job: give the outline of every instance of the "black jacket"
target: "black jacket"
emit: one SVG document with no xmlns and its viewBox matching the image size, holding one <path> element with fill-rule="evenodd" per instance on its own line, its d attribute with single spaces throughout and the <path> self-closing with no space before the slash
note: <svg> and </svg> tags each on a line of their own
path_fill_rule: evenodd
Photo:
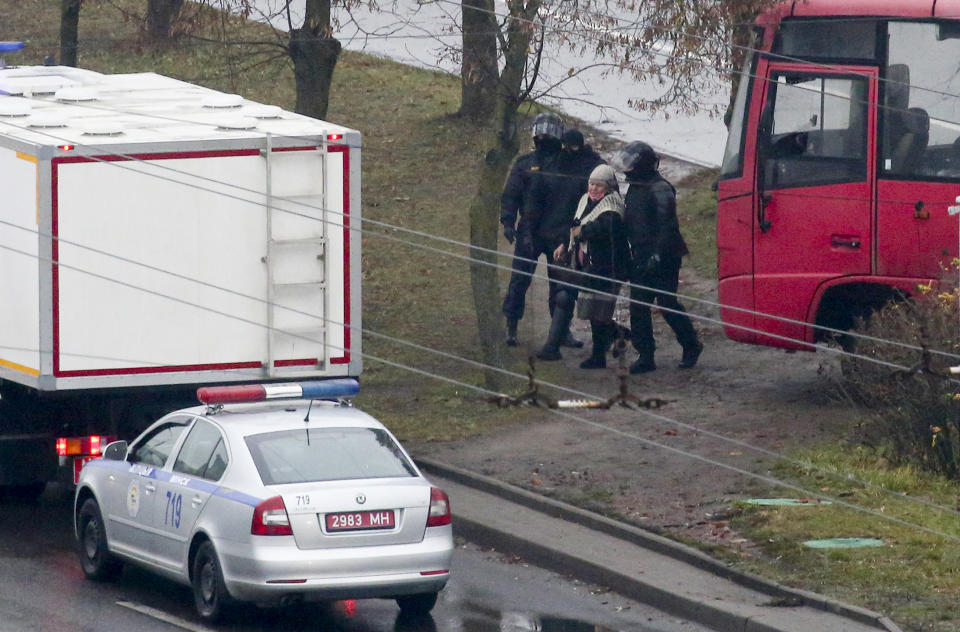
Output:
<svg viewBox="0 0 960 632">
<path fill-rule="evenodd" d="M 625 199 L 625 215 L 624 220 L 634 266 L 645 266 L 650 257 L 655 254 L 662 259 L 670 257 L 681 257 L 689 253 L 680 231 L 676 211 L 676 193 L 674 187 L 657 172 L 653 171 L 647 174 L 626 173 L 629 186 Z"/>
<path fill-rule="evenodd" d="M 583 285 L 602 292 L 612 292 L 616 286 L 616 281 L 625 279 L 628 268 L 628 249 L 623 221 L 618 213 L 610 211 L 603 213 L 594 220 L 581 226 L 580 243 L 587 244 L 587 253 L 582 270 L 591 274 L 605 277 L 611 281 L 589 278 L 583 281 Z M 587 214 L 596 204 L 591 201 L 587 203 L 586 212 Z"/>
<path fill-rule="evenodd" d="M 531 178 L 531 193 L 526 211 L 535 234 L 546 243 L 555 246 L 566 242 L 578 202 L 587 189 L 588 177 L 595 167 L 603 163 L 602 158 L 588 146 L 577 152 L 562 151 Z"/>
<path fill-rule="evenodd" d="M 554 163 L 559 152 L 559 144 L 525 154 L 517 158 L 509 174 L 501 196 L 501 203 L 500 222 L 505 226 L 515 227 L 519 214 L 521 223 L 528 225 L 537 221 L 527 210 L 531 205 L 531 197 L 537 181 L 536 176 L 543 170 L 550 167 Z"/>
</svg>

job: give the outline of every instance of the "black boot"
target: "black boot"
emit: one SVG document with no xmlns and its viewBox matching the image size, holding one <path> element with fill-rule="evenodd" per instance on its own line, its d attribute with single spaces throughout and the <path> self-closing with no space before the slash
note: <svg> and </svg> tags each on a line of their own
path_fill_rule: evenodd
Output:
<svg viewBox="0 0 960 632">
<path fill-rule="evenodd" d="M 548 361 L 557 361 L 563 359 L 559 349 L 562 343 L 564 335 L 568 330 L 569 325 L 572 314 L 566 310 L 556 307 L 552 318 L 547 340 L 542 349 L 538 352 L 536 357 L 541 360 Z"/>
<path fill-rule="evenodd" d="M 517 346 L 518 342 L 517 333 L 518 320 L 508 318 L 507 321 L 506 340 L 505 341 L 507 346 Z"/>
<path fill-rule="evenodd" d="M 638 343 L 633 344 L 639 354 L 636 360 L 630 367 L 629 372 L 632 374 L 640 374 L 654 371 L 656 368 L 654 360 L 655 347 L 650 340 Z"/>
<path fill-rule="evenodd" d="M 578 365 L 583 369 L 599 369 L 606 368 L 606 351 L 603 345 L 599 345 L 594 341 L 592 355 Z"/>
<path fill-rule="evenodd" d="M 561 338 L 560 346 L 564 347 L 577 348 L 581 348 L 584 346 L 584 342 L 574 337 L 571 331 L 568 329 L 562 339 Z"/>
<path fill-rule="evenodd" d="M 597 369 L 606 368 L 606 354 L 612 340 L 606 323 L 598 323 L 591 320 L 591 326 L 593 342 L 592 355 L 580 364 L 580 368 L 585 369 Z"/>
<path fill-rule="evenodd" d="M 703 350 L 703 344 L 696 340 L 696 343 L 683 348 L 682 358 L 678 368 L 685 369 L 689 369 L 695 366 Z"/>
<path fill-rule="evenodd" d="M 656 368 L 652 355 L 646 356 L 641 355 L 629 368 L 629 374 L 640 374 L 654 371 Z"/>
</svg>

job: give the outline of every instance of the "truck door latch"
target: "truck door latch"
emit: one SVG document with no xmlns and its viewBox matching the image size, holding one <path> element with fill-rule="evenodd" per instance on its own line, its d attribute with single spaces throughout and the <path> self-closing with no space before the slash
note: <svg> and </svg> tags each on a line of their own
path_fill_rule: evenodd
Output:
<svg viewBox="0 0 960 632">
<path fill-rule="evenodd" d="M 839 235 L 833 235 L 831 238 L 831 245 L 835 247 L 839 247 L 860 248 L 861 242 L 859 238 L 855 236 Z"/>
<path fill-rule="evenodd" d="M 930 215 L 929 210 L 926 210 L 923 200 L 918 200 L 914 206 L 914 219 L 929 219 Z"/>
</svg>

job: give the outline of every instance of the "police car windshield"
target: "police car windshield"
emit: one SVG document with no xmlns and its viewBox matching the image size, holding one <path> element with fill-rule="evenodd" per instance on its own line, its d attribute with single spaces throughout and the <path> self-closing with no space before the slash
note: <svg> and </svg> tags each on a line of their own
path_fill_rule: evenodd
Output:
<svg viewBox="0 0 960 632">
<path fill-rule="evenodd" d="M 390 436 L 383 429 L 369 428 L 328 428 L 322 429 L 277 431 L 248 436 L 245 440 L 264 485 L 374 478 L 409 477 L 416 475 L 413 467 Z"/>
</svg>

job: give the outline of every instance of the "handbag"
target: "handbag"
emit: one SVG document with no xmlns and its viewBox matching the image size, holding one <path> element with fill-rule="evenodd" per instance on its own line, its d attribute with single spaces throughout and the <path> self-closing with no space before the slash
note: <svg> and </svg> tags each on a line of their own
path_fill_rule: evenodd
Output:
<svg viewBox="0 0 960 632">
<path fill-rule="evenodd" d="M 577 318 L 585 320 L 609 321 L 613 319 L 616 303 L 616 297 L 611 295 L 597 294 L 590 292 L 582 292 L 577 300 Z"/>
</svg>

